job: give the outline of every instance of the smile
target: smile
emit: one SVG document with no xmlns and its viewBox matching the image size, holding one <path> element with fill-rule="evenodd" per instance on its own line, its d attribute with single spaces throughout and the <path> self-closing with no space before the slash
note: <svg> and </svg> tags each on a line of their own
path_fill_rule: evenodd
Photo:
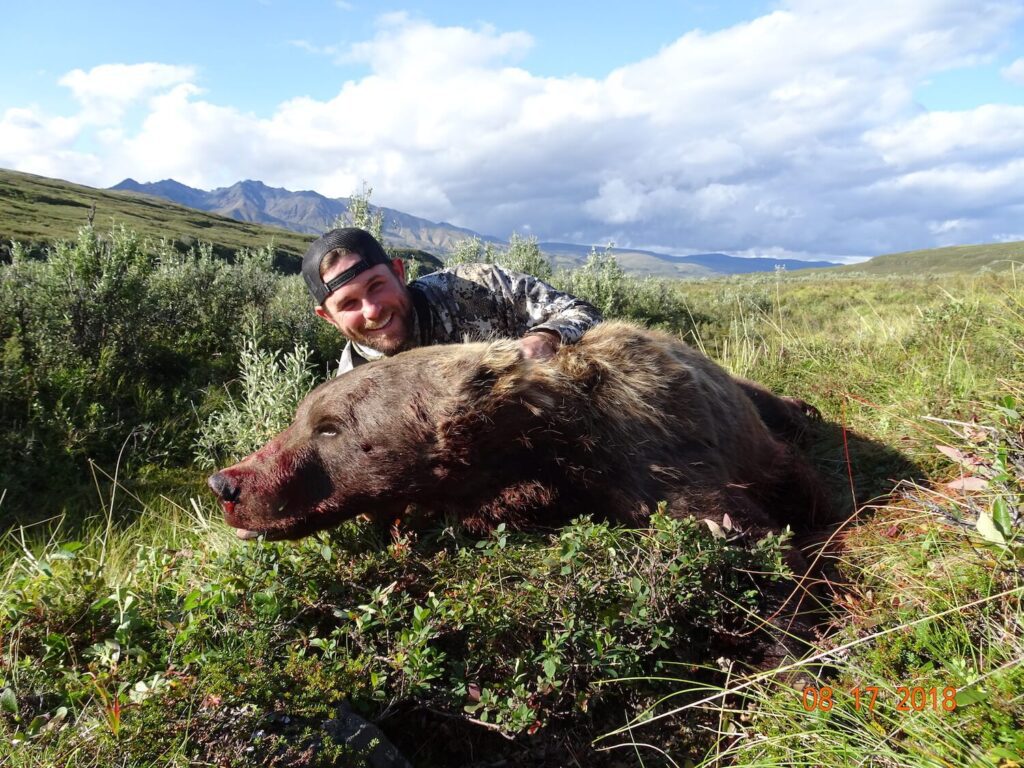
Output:
<svg viewBox="0 0 1024 768">
<path fill-rule="evenodd" d="M 364 331 L 370 332 L 371 331 L 381 331 L 387 328 L 391 323 L 394 317 L 394 313 L 390 313 L 383 321 L 375 322 L 367 321 L 364 325 Z"/>
</svg>

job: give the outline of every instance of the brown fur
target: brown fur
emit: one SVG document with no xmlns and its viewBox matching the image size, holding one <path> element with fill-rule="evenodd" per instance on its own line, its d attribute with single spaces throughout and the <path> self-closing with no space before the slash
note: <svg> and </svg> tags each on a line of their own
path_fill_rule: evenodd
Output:
<svg viewBox="0 0 1024 768">
<path fill-rule="evenodd" d="M 710 360 L 669 335 L 611 321 L 595 327 L 576 345 L 563 347 L 550 362 L 524 360 L 513 340 L 423 348 L 358 368 L 313 390 L 300 405 L 294 423 L 259 451 L 209 479 L 232 526 L 280 538 L 297 538 L 363 513 L 390 521 L 410 505 L 455 513 L 470 530 L 484 531 L 503 521 L 511 527 L 557 525 L 581 514 L 641 525 L 662 500 L 670 512 L 720 520 L 727 513 L 735 524 L 754 532 L 790 523 L 803 528 L 825 505 L 815 476 L 790 445 L 775 435 L 758 413 L 762 410 L 780 437 L 802 420 L 801 404 L 783 400 L 749 382 L 739 382 Z"/>
</svg>

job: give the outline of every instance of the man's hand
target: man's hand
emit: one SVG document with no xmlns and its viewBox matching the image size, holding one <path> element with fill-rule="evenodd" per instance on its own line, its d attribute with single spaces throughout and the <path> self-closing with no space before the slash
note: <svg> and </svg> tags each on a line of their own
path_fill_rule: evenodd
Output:
<svg viewBox="0 0 1024 768">
<path fill-rule="evenodd" d="M 519 346 L 524 358 L 542 361 L 550 358 L 555 354 L 561 343 L 560 337 L 555 332 L 544 330 L 530 332 L 519 340 Z"/>
</svg>

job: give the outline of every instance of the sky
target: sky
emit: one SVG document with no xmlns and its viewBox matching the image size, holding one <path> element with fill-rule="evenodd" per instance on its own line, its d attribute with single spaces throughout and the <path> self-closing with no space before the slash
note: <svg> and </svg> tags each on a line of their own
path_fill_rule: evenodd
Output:
<svg viewBox="0 0 1024 768">
<path fill-rule="evenodd" d="M 175 3 L 0 1 L 5 30 L 0 79 L 0 166 L 99 187 L 112 186 L 128 176 L 144 183 L 169 178 L 206 190 L 253 178 L 277 187 L 345 197 L 369 184 L 373 203 L 505 238 L 514 232 L 548 241 L 607 244 L 685 255 L 704 252 L 849 261 L 884 253 L 957 244 L 1024 240 L 1024 0 L 849 0 L 568 2 L 362 2 L 358 0 L 183 0 Z"/>
</svg>

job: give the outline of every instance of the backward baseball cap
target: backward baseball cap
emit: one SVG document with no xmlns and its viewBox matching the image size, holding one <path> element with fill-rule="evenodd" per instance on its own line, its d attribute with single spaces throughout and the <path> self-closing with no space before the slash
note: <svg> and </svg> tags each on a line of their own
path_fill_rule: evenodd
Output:
<svg viewBox="0 0 1024 768">
<path fill-rule="evenodd" d="M 322 305 L 325 299 L 335 290 L 348 282 L 367 269 L 380 264 L 390 264 L 391 259 L 377 240 L 368 232 L 360 228 L 348 227 L 330 230 L 312 243 L 303 257 L 301 271 L 306 284 L 317 304 Z M 329 253 L 339 249 L 344 250 L 359 256 L 362 260 L 325 283 L 322 278 L 320 269 L 323 258 Z"/>
</svg>

